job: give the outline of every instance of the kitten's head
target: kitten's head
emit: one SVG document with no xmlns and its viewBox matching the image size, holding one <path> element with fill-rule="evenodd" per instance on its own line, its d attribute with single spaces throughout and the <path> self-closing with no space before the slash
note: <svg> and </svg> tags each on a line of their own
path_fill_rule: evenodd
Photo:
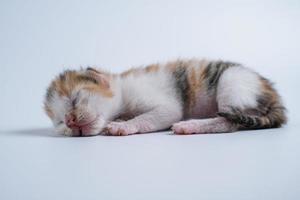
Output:
<svg viewBox="0 0 300 200">
<path fill-rule="evenodd" d="M 45 111 L 52 121 L 57 131 L 57 132 L 70 136 L 87 136 L 96 135 L 100 133 L 104 127 L 109 117 L 110 112 L 113 107 L 112 99 L 114 95 L 111 88 L 111 84 L 112 78 L 110 74 L 98 71 L 92 68 L 77 70 L 67 70 L 62 73 L 52 81 L 47 91 L 44 104 Z"/>
</svg>

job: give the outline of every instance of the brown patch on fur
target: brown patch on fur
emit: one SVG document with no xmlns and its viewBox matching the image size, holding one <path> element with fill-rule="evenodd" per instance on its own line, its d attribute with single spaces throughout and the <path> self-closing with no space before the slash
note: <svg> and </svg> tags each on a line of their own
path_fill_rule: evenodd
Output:
<svg viewBox="0 0 300 200">
<path fill-rule="evenodd" d="M 136 75 L 140 74 L 143 70 L 142 68 L 132 68 L 122 73 L 121 74 L 122 79 L 124 77 L 126 77 L 130 75 Z"/>
<path fill-rule="evenodd" d="M 197 95 L 202 88 L 205 87 L 204 81 L 205 79 L 204 71 L 206 66 L 209 64 L 206 60 L 200 60 L 200 61 L 193 59 L 189 59 L 191 60 L 186 60 L 180 61 L 182 60 L 178 60 L 175 62 L 170 62 L 168 66 L 170 70 L 173 70 L 179 67 L 183 67 L 186 68 L 188 74 L 187 77 L 188 87 L 186 103 L 187 108 L 186 109 L 187 112 L 192 113 L 192 110 L 195 106 L 197 98 Z"/>
<path fill-rule="evenodd" d="M 132 75 L 136 76 L 144 73 L 153 73 L 158 71 L 159 69 L 159 65 L 157 64 L 152 64 L 150 65 L 149 65 L 143 68 L 143 67 L 132 68 L 122 73 L 121 72 L 121 76 L 122 78 Z"/>
<path fill-rule="evenodd" d="M 264 78 L 260 78 L 260 79 L 262 86 L 262 90 L 263 94 L 269 96 L 269 97 L 272 103 L 273 101 L 274 103 L 278 101 L 279 97 L 275 90 L 273 88 L 271 84 L 268 80 Z"/>
<path fill-rule="evenodd" d="M 198 82 L 197 86 L 198 88 L 202 88 L 205 87 L 204 81 L 205 79 L 206 73 L 205 75 L 205 70 L 209 63 L 209 61 L 205 60 L 201 60 L 199 64 L 201 66 L 199 66 L 197 74 L 199 78 L 197 84 Z"/>
<path fill-rule="evenodd" d="M 54 80 L 52 84 L 53 86 L 60 96 L 70 96 L 72 92 L 75 88 L 81 88 L 86 89 L 92 92 L 97 92 L 101 94 L 106 97 L 111 97 L 113 96 L 113 92 L 109 88 L 104 85 L 100 83 L 92 76 L 87 73 L 85 73 L 81 71 L 77 72 L 78 71 L 66 71 Z M 109 74 L 106 74 L 109 78 L 110 80 Z"/>
<path fill-rule="evenodd" d="M 100 86 L 101 87 L 93 85 L 87 85 L 89 86 L 85 86 L 84 89 L 86 89 L 90 91 L 91 92 L 96 92 L 101 94 L 106 97 L 110 98 L 114 96 L 113 92 L 111 90 Z"/>
<path fill-rule="evenodd" d="M 266 79 L 261 77 L 260 79 L 262 86 L 262 94 L 260 98 L 259 96 L 258 103 L 258 108 L 261 113 L 266 116 L 265 120 L 262 125 L 266 126 L 275 127 L 279 127 L 287 122 L 287 119 L 285 113 L 286 108 L 282 105 L 281 98 L 273 87 L 271 82 L 270 81 Z"/>
<path fill-rule="evenodd" d="M 179 60 L 167 62 L 166 65 L 165 65 L 168 70 L 172 73 L 175 71 L 179 68 L 187 68 L 189 65 L 190 60 L 183 60 L 177 59 Z"/>
<path fill-rule="evenodd" d="M 205 60 L 198 60 L 194 59 L 182 60 L 178 59 L 178 60 L 166 63 L 165 68 L 171 73 L 175 74 L 175 78 L 177 83 L 176 87 L 179 87 L 180 92 L 181 90 L 181 95 L 184 102 L 184 107 L 185 113 L 191 113 L 195 106 L 197 98 L 197 95 L 203 86 L 205 77 L 204 78 L 203 72 L 208 62 Z M 182 76 L 186 76 L 186 80 L 184 77 Z M 185 84 L 186 81 L 186 86 Z"/>
<path fill-rule="evenodd" d="M 201 90 L 204 94 L 207 89 L 205 82 L 206 74 L 205 75 L 205 70 L 209 63 L 210 62 L 204 59 L 199 61 L 195 60 L 192 68 L 191 68 L 189 81 L 190 83 L 191 97 L 191 101 L 190 110 L 191 112 L 195 104 L 198 97 L 197 96 Z"/>
<path fill-rule="evenodd" d="M 230 62 L 219 60 L 217 61 L 213 61 L 209 62 L 205 69 L 203 73 L 204 79 L 205 77 L 205 82 L 207 89 L 211 94 L 215 94 L 219 79 L 225 70 L 227 70 L 229 67 L 238 66 L 238 64 Z"/>
<path fill-rule="evenodd" d="M 189 70 L 188 77 L 189 90 L 188 92 L 189 100 L 188 105 L 188 109 L 191 113 L 191 111 L 195 105 L 196 100 L 197 88 L 198 90 L 197 86 L 197 82 L 196 71 L 195 67 L 193 67 Z"/>
<path fill-rule="evenodd" d="M 52 110 L 50 109 L 48 105 L 45 104 L 44 107 L 44 109 L 47 115 L 52 119 L 54 118 L 54 114 Z"/>
<path fill-rule="evenodd" d="M 62 96 L 70 96 L 70 95 L 72 91 L 75 87 L 77 84 L 76 78 L 77 74 L 77 72 L 75 71 L 65 71 L 64 73 L 59 75 L 59 77 L 55 79 L 53 84 L 55 89 L 61 97 Z"/>
<path fill-rule="evenodd" d="M 159 65 L 157 64 L 153 64 L 148 66 L 145 68 L 146 73 L 148 73 L 157 72 L 159 69 Z"/>
</svg>

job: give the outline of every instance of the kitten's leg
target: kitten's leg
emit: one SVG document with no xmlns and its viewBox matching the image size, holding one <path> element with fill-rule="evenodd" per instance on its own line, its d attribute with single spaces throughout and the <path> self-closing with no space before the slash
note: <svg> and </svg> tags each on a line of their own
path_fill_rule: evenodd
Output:
<svg viewBox="0 0 300 200">
<path fill-rule="evenodd" d="M 171 108 L 167 106 L 160 106 L 148 112 L 142 114 L 130 120 L 122 122 L 112 122 L 108 124 L 106 128 L 106 132 L 110 135 L 129 135 L 137 133 L 141 133 L 152 132 L 169 128 L 173 123 L 178 122 L 182 118 L 182 114 L 181 110 L 179 106 L 175 106 Z"/>
<path fill-rule="evenodd" d="M 233 124 L 222 117 L 215 117 L 217 118 L 201 119 L 197 119 L 193 120 L 183 121 L 173 124 L 172 129 L 173 130 L 175 134 L 195 134 L 212 133 L 231 132 L 235 131 L 237 127 Z"/>
</svg>

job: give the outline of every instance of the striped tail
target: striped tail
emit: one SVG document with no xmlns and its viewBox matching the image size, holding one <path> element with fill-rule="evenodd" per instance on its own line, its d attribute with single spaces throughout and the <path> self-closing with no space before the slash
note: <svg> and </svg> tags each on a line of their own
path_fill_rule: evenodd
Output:
<svg viewBox="0 0 300 200">
<path fill-rule="evenodd" d="M 231 112 L 221 112 L 217 113 L 219 117 L 220 116 L 225 118 L 229 121 L 240 126 L 241 129 L 257 129 L 272 128 L 276 128 L 280 127 L 284 124 L 285 124 L 287 120 L 285 114 L 285 109 L 283 106 L 277 105 L 279 106 L 274 106 L 269 108 L 266 113 L 262 114 L 261 115 L 259 112 L 255 112 L 259 114 L 252 114 L 255 113 L 249 114 L 247 114 L 252 112 L 244 112 L 238 109 L 234 109 L 233 108 Z"/>
</svg>

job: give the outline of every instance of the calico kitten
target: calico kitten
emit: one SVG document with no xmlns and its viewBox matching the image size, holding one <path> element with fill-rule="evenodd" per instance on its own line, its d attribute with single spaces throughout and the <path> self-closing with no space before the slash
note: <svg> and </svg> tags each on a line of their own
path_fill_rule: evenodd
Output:
<svg viewBox="0 0 300 200">
<path fill-rule="evenodd" d="M 192 60 L 179 60 L 163 64 L 155 64 L 142 68 L 134 68 L 119 74 L 113 74 L 97 69 L 90 68 L 77 70 L 68 70 L 59 75 L 50 85 L 47 91 L 44 104 L 46 113 L 51 119 L 57 131 L 68 136 L 87 136 L 96 135 L 104 132 L 110 135 L 127 135 L 165 130 L 171 127 L 175 134 L 190 134 L 231 132 L 243 129 L 277 128 L 286 123 L 285 109 L 278 94 L 269 81 L 255 72 L 236 63 L 220 61 L 213 61 L 190 59 Z"/>
</svg>

